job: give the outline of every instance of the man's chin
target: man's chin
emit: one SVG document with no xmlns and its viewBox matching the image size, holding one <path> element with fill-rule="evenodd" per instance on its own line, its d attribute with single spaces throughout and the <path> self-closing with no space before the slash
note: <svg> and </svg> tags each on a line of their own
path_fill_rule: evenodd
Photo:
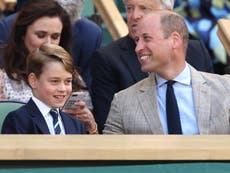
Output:
<svg viewBox="0 0 230 173">
<path fill-rule="evenodd" d="M 133 31 L 130 31 L 129 34 L 129 38 L 130 36 L 133 40 L 135 36 L 135 35 Z"/>
<path fill-rule="evenodd" d="M 147 67 L 141 67 L 142 72 L 147 72 L 145 73 L 151 72 L 151 69 Z"/>
</svg>

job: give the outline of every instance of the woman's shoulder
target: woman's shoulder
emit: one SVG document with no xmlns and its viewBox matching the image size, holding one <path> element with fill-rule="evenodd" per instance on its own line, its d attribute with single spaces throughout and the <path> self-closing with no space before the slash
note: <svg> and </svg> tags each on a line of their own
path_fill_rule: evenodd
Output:
<svg viewBox="0 0 230 173">
<path fill-rule="evenodd" d="M 22 80 L 17 81 L 9 78 L 4 70 L 1 69 L 0 72 L 0 82 L 1 80 L 0 89 L 0 98 L 4 97 L 5 99 L 9 100 L 13 100 L 27 102 L 32 95 L 32 92 L 29 86 Z"/>
</svg>

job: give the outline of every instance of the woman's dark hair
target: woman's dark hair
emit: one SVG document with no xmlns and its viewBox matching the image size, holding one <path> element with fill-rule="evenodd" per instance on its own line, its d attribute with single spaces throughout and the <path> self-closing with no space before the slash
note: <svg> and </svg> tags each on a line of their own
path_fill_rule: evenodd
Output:
<svg viewBox="0 0 230 173">
<path fill-rule="evenodd" d="M 12 29 L 10 36 L 9 44 L 7 46 L 4 51 L 3 60 L 3 66 L 7 74 L 11 79 L 16 80 L 27 80 L 26 71 L 26 57 L 28 56 L 29 52 L 25 45 L 24 40 L 25 35 L 27 31 L 28 26 L 38 19 L 45 16 L 52 17 L 60 17 L 63 27 L 61 34 L 60 43 L 59 45 L 69 52 L 72 52 L 71 47 L 71 23 L 68 15 L 64 9 L 54 0 L 27 0 L 20 10 L 14 23 Z"/>
</svg>

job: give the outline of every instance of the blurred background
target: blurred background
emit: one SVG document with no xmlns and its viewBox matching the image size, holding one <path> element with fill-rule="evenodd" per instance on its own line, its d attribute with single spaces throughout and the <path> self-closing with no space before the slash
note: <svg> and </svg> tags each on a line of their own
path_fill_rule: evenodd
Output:
<svg viewBox="0 0 230 173">
<path fill-rule="evenodd" d="M 214 67 L 215 73 L 221 74 L 230 73 L 230 60 L 227 54 L 216 33 L 217 31 L 217 20 L 221 18 L 225 18 L 230 20 L 230 0 L 175 0 L 174 10 L 185 17 L 186 23 L 189 29 L 190 39 L 199 39 L 203 41 L 211 56 Z M 102 46 L 106 45 L 119 37 L 119 34 L 115 38 L 111 33 L 110 27 L 104 20 L 98 7 L 95 2 L 103 2 L 103 0 L 84 0 L 84 7 L 81 15 L 86 17 L 98 24 L 102 29 L 103 37 Z M 0 18 L 3 18 L 17 11 L 25 0 L 0 0 Z M 125 22 L 125 9 L 122 0 L 108 0 L 103 3 L 114 3 L 117 9 L 122 17 Z M 120 36 L 122 36 L 128 31 L 124 31 Z M 119 26 L 116 27 L 119 28 Z"/>
</svg>

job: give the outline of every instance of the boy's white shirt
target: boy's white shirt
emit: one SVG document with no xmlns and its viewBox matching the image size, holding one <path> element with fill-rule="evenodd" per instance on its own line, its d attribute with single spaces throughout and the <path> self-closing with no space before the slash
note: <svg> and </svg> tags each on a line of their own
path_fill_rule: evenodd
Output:
<svg viewBox="0 0 230 173">
<path fill-rule="evenodd" d="M 52 109 L 43 102 L 34 96 L 32 96 L 32 99 L 40 111 L 44 118 L 47 124 L 48 128 L 50 132 L 50 134 L 54 135 L 55 134 L 53 126 L 53 118 L 51 114 L 48 112 Z M 58 107 L 57 109 L 58 113 L 58 119 L 61 130 L 61 134 L 65 134 L 65 130 L 64 125 L 61 118 Z"/>
</svg>

